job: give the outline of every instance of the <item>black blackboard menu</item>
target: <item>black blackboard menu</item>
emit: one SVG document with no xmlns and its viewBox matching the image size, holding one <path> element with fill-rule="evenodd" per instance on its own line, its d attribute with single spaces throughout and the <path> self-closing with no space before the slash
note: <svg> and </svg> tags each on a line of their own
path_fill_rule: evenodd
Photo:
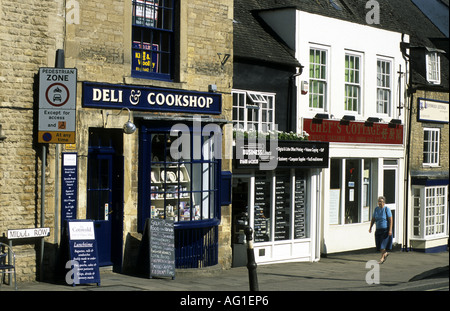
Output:
<svg viewBox="0 0 450 311">
<path fill-rule="evenodd" d="M 275 220 L 274 237 L 275 241 L 284 240 L 289 239 L 290 233 L 290 213 L 291 205 L 289 186 L 290 186 L 289 177 L 288 173 L 286 177 L 281 175 L 276 177 L 275 188 Z"/>
<path fill-rule="evenodd" d="M 157 277 L 170 277 L 175 278 L 175 263 L 174 222 L 170 220 L 152 218 L 148 218 L 146 222 L 138 258 L 138 270 L 148 278 Z"/>
<path fill-rule="evenodd" d="M 70 261 L 67 263 L 66 268 L 71 268 L 70 272 L 66 274 L 66 282 L 70 283 L 74 286 L 80 284 L 96 283 L 100 286 L 100 277 L 97 248 L 97 242 L 95 238 L 94 223 L 92 220 L 74 220 L 70 221 L 67 221 L 68 231 L 68 237 Z M 68 278 L 71 274 L 74 278 Z"/>
<path fill-rule="evenodd" d="M 254 223 L 254 239 L 255 243 L 269 241 L 270 237 L 270 224 L 271 194 L 271 185 L 270 180 L 267 179 L 266 175 L 257 175 L 255 178 L 255 194 Z"/>
<path fill-rule="evenodd" d="M 296 176 L 294 198 L 294 239 L 304 238 L 306 237 L 305 233 L 305 229 L 306 223 L 305 224 L 306 210 L 306 183 L 305 179 L 298 176 Z"/>
</svg>

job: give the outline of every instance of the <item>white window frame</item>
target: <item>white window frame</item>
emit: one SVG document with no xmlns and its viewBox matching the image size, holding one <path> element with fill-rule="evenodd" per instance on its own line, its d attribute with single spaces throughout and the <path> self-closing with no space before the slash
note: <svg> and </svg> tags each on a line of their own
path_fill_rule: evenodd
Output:
<svg viewBox="0 0 450 311">
<path fill-rule="evenodd" d="M 245 131 L 255 130 L 263 132 L 266 132 L 275 128 L 275 93 L 241 90 L 232 89 L 233 99 L 233 124 L 235 127 Z M 248 120 L 250 116 L 253 120 Z M 238 102 L 235 101 L 237 97 Z M 236 115 L 238 119 L 235 119 Z"/>
<path fill-rule="evenodd" d="M 363 88 L 362 90 L 363 66 L 363 55 L 360 53 L 346 51 L 344 61 L 344 69 L 345 69 L 344 76 L 344 109 L 347 113 L 356 114 L 361 114 L 362 108 Z M 358 68 L 354 67 L 355 68 L 348 67 L 345 63 L 347 60 L 347 56 L 358 60 L 359 64 Z M 355 108 L 353 102 L 351 107 L 349 107 L 347 102 L 348 100 L 355 101 L 356 99 L 356 110 Z M 353 91 L 357 91 L 356 95 L 354 94 L 348 95 L 347 90 L 349 87 Z M 348 82 L 347 79 L 347 71 L 352 71 L 348 73 L 352 75 Z M 353 62 L 356 64 L 356 61 Z"/>
<path fill-rule="evenodd" d="M 440 84 L 441 80 L 440 75 L 440 55 L 436 52 L 431 52 L 426 54 L 426 70 L 427 80 L 429 83 L 436 84 Z"/>
<path fill-rule="evenodd" d="M 448 225 L 447 204 L 448 186 L 413 186 L 413 213 L 412 236 L 419 239 L 429 240 L 432 239 L 446 237 L 448 236 Z"/>
<path fill-rule="evenodd" d="M 439 160 L 440 144 L 440 128 L 424 128 L 423 143 L 423 167 L 438 167 L 440 159 Z M 428 131 L 430 139 L 425 141 L 425 136 Z M 425 157 L 427 153 L 428 157 Z"/>
<path fill-rule="evenodd" d="M 393 82 L 392 75 L 393 62 L 389 59 L 377 58 L 377 96 L 376 109 L 377 113 L 382 115 L 391 116 L 392 112 L 392 86 Z M 385 69 L 388 64 L 389 66 L 389 70 Z"/>
<path fill-rule="evenodd" d="M 309 99 L 308 106 L 310 110 L 315 111 L 327 111 L 328 107 L 328 90 L 329 84 L 328 80 L 329 74 L 328 72 L 329 68 L 328 64 L 329 62 L 329 50 L 323 47 L 315 46 L 310 46 L 309 53 Z M 325 53 L 324 57 L 320 56 L 320 63 L 311 62 L 311 51 L 314 51 L 314 53 Z M 320 97 L 323 97 L 323 106 L 314 107 L 311 105 L 313 97 L 316 97 L 318 102 Z M 323 93 L 319 92 L 315 93 L 315 83 L 323 84 Z M 311 73 L 316 70 L 319 69 L 320 73 L 320 77 L 317 77 Z"/>
</svg>

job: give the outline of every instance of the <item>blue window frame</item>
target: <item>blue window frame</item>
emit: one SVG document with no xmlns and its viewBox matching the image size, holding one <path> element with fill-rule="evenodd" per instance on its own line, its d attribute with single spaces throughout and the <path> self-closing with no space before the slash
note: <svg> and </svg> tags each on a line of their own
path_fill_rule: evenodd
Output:
<svg viewBox="0 0 450 311">
<path fill-rule="evenodd" d="M 198 132 L 196 137 L 201 144 L 201 148 L 194 145 L 194 136 L 190 127 L 190 154 L 178 159 L 173 158 L 170 149 L 173 142 L 177 140 L 179 136 L 170 136 L 170 126 L 156 126 L 152 122 L 152 128 L 142 125 L 140 137 L 140 171 L 139 194 L 139 205 L 138 218 L 139 230 L 143 230 L 147 218 L 157 218 L 173 220 L 176 228 L 198 228 L 218 225 L 220 221 L 220 200 L 221 194 L 219 190 L 220 184 L 221 160 L 214 157 L 211 136 L 202 136 Z M 197 147 L 203 149 L 199 157 Z"/>
<path fill-rule="evenodd" d="M 133 14 L 132 25 L 132 68 L 131 73 L 133 77 L 163 80 L 172 80 L 174 75 L 175 25 L 175 6 L 176 0 L 132 0 L 132 10 Z"/>
</svg>

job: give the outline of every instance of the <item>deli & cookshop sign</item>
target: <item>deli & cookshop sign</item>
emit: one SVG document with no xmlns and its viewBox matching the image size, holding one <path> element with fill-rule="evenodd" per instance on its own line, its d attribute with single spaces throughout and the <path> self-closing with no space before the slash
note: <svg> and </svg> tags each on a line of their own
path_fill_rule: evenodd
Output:
<svg viewBox="0 0 450 311">
<path fill-rule="evenodd" d="M 212 114 L 221 114 L 222 103 L 220 94 L 205 92 L 199 92 L 182 90 L 135 86 L 106 84 L 85 82 L 83 85 L 83 106 L 91 108 L 128 108 L 131 110 L 156 111 L 197 113 Z"/>
</svg>

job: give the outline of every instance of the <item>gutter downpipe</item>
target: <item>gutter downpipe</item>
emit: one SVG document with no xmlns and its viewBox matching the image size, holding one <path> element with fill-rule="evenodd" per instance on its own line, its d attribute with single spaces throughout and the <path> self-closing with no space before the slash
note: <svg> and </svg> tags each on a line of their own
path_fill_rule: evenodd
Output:
<svg viewBox="0 0 450 311">
<path fill-rule="evenodd" d="M 296 128 L 294 130 L 292 127 L 293 108 L 295 104 L 296 109 L 297 103 L 298 87 L 297 87 L 295 82 L 295 78 L 299 76 L 303 73 L 303 66 L 300 66 L 298 71 L 297 73 L 293 74 L 289 77 L 288 92 L 288 99 L 287 120 L 287 131 L 296 131 Z M 297 108 L 295 111 L 295 115 L 297 115 Z M 297 127 L 297 124 L 294 126 Z"/>
<path fill-rule="evenodd" d="M 411 249 L 408 246 L 408 241 L 409 207 L 410 199 L 409 201 L 410 178 L 410 160 L 411 138 L 411 131 L 413 104 L 413 93 L 411 81 L 411 77 L 410 70 L 408 70 L 410 64 L 409 60 L 410 56 L 406 51 L 410 43 L 404 42 L 404 38 L 405 34 L 403 32 L 402 37 L 402 41 L 400 45 L 402 56 L 405 61 L 406 66 L 405 73 L 405 82 L 407 87 L 406 92 L 406 108 L 410 110 L 408 111 L 407 128 L 408 130 L 406 139 L 405 166 L 405 199 L 404 222 L 404 226 L 403 245 L 402 250 L 407 252 Z"/>
</svg>

